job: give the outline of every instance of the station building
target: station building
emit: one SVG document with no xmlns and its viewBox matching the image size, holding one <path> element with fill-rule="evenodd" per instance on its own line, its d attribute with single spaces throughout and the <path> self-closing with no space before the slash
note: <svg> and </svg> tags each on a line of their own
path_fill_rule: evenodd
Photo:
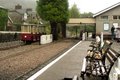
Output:
<svg viewBox="0 0 120 80">
<path fill-rule="evenodd" d="M 98 35 L 102 34 L 101 33 L 102 31 L 105 37 L 110 37 L 111 35 L 111 27 L 114 25 L 116 29 L 119 25 L 120 27 L 120 2 L 118 3 L 117 3 L 109 7 L 98 12 L 93 15 L 93 18 L 82 18 L 84 19 L 80 18 L 78 19 L 76 18 L 72 19 L 74 18 L 69 19 L 69 21 L 67 25 L 68 26 L 78 26 L 82 25 L 82 26 L 86 27 L 86 25 L 94 25 L 95 27 L 95 33 Z"/>
<path fill-rule="evenodd" d="M 96 23 L 96 34 L 100 34 L 102 31 L 104 34 L 105 35 L 111 35 L 111 27 L 114 25 L 116 29 L 119 25 L 120 27 L 120 2 L 118 3 L 113 5 L 103 10 L 102 10 L 99 12 L 93 15 L 94 18 Z"/>
</svg>

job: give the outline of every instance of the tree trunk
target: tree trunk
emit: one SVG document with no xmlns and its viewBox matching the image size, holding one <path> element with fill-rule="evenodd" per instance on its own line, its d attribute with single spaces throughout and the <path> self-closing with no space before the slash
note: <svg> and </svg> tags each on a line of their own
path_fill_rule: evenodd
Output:
<svg viewBox="0 0 120 80">
<path fill-rule="evenodd" d="M 53 40 L 58 40 L 58 36 L 57 29 L 57 23 L 55 22 L 50 22 L 51 28 L 51 33 L 53 36 Z"/>
<path fill-rule="evenodd" d="M 62 37 L 65 38 L 66 38 L 66 23 L 65 22 L 61 22 L 62 32 Z"/>
</svg>

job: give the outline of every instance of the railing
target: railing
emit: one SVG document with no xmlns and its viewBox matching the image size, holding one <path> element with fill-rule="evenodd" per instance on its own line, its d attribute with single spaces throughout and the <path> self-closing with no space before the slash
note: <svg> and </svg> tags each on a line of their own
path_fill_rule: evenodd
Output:
<svg viewBox="0 0 120 80">
<path fill-rule="evenodd" d="M 20 33 L 0 33 L 0 43 L 4 42 L 8 42 L 20 40 Z"/>
</svg>

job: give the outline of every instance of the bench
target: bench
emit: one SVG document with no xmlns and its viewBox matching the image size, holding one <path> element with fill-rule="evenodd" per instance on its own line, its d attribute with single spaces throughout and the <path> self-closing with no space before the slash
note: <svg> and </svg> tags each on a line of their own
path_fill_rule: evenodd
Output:
<svg viewBox="0 0 120 80">
<path fill-rule="evenodd" d="M 92 41 L 90 45 L 88 46 L 92 48 L 91 50 L 99 50 L 100 46 L 100 42 Z"/>
<path fill-rule="evenodd" d="M 81 75 L 84 75 L 86 73 L 86 64 L 90 63 L 91 61 L 93 61 L 93 60 L 98 60 L 98 59 L 104 62 L 104 54 L 105 54 L 112 44 L 113 43 L 107 40 L 104 43 L 103 47 L 98 51 L 92 49 L 92 50 L 88 50 L 88 52 L 87 52 L 87 56 L 83 59 L 83 66 L 82 66 Z M 100 53 L 101 53 L 100 55 L 102 56 L 100 58 L 95 58 L 96 53 L 97 55 Z M 101 55 L 102 54 L 102 55 Z"/>
<path fill-rule="evenodd" d="M 101 47 L 100 46 L 96 46 L 100 48 L 99 49 L 95 49 L 89 50 L 88 49 L 87 54 L 86 58 L 90 60 L 97 59 L 103 59 L 104 57 L 104 55 L 111 46 L 112 44 L 113 43 L 107 40 L 103 43 L 105 44 Z M 95 47 L 94 46 L 94 48 L 95 48 Z"/>
<path fill-rule="evenodd" d="M 83 75 L 85 74 L 89 75 L 91 71 L 90 67 L 91 68 L 90 64 L 89 66 L 87 65 L 91 63 L 91 61 L 97 60 L 101 60 L 104 64 L 105 58 L 105 53 L 107 53 L 108 49 L 111 47 L 112 43 L 113 42 L 108 41 L 107 39 L 104 43 L 104 44 L 101 49 L 100 47 L 100 50 L 97 50 L 93 49 L 95 50 L 91 49 L 93 50 L 88 50 L 87 55 L 83 60 L 83 64 L 81 72 L 81 76 L 85 76 Z M 86 66 L 87 66 L 87 67 L 86 68 Z"/>
<path fill-rule="evenodd" d="M 87 77 L 88 76 L 87 73 L 88 71 L 89 75 L 90 76 L 97 77 L 99 77 L 103 80 L 108 80 L 109 78 L 109 74 L 111 70 L 112 67 L 117 59 L 120 55 L 120 54 L 111 48 L 109 48 L 106 53 L 105 56 L 105 61 L 104 62 L 101 60 L 100 60 L 87 61 L 87 59 L 85 58 L 82 60 L 84 61 L 82 70 L 81 71 L 81 76 L 83 80 L 85 80 L 84 76 L 85 78 L 85 73 Z M 91 69 L 88 69 L 89 68 Z"/>
<path fill-rule="evenodd" d="M 93 48 L 91 49 L 93 50 L 99 50 L 99 49 L 101 45 L 101 41 L 99 36 L 96 36 L 96 39 L 92 41 L 90 45 L 88 46 Z"/>
</svg>

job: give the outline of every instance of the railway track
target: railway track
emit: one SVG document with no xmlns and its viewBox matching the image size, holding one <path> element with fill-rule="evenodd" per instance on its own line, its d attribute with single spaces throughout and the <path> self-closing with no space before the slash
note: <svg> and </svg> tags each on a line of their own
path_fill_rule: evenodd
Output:
<svg viewBox="0 0 120 80">
<path fill-rule="evenodd" d="M 6 50 L 12 48 L 18 47 L 23 45 L 25 44 L 21 41 L 12 41 L 10 42 L 6 42 L 0 43 L 0 50 Z"/>
<path fill-rule="evenodd" d="M 21 47 L 19 46 L 23 47 L 31 47 L 30 48 L 26 50 L 25 50 L 15 53 L 7 55 L 3 57 L 0 57 L 0 61 L 2 61 L 13 57 L 25 54 L 38 49 L 48 46 L 49 44 L 44 45 L 40 45 L 40 47 L 38 44 L 40 44 L 37 42 L 33 43 L 30 45 L 26 45 L 22 43 L 19 44 L 21 45 L 14 46 L 7 48 L 5 47 L 0 49 L 4 50 L 13 49 L 17 47 Z M 33 47 L 30 46 L 33 46 L 34 45 L 37 45 L 39 46 Z"/>
<path fill-rule="evenodd" d="M 7 50 L 4 50 L 0 51 L 0 66 L 1 64 L 0 71 L 0 80 L 12 80 L 18 78 L 22 75 L 23 75 L 29 72 L 29 71 L 33 71 L 34 73 L 34 70 L 40 66 L 42 66 L 46 64 L 48 63 L 45 63 L 50 61 L 47 61 L 52 59 L 50 58 L 54 59 L 53 58 L 58 55 L 58 53 L 69 47 L 71 47 L 69 46 L 75 42 L 71 41 L 61 41 L 59 42 L 55 42 L 48 44 L 43 45 L 39 45 L 39 43 L 34 43 L 30 45 L 27 45 L 15 48 L 11 48 Z M 42 63 L 43 65 L 41 65 Z"/>
</svg>

